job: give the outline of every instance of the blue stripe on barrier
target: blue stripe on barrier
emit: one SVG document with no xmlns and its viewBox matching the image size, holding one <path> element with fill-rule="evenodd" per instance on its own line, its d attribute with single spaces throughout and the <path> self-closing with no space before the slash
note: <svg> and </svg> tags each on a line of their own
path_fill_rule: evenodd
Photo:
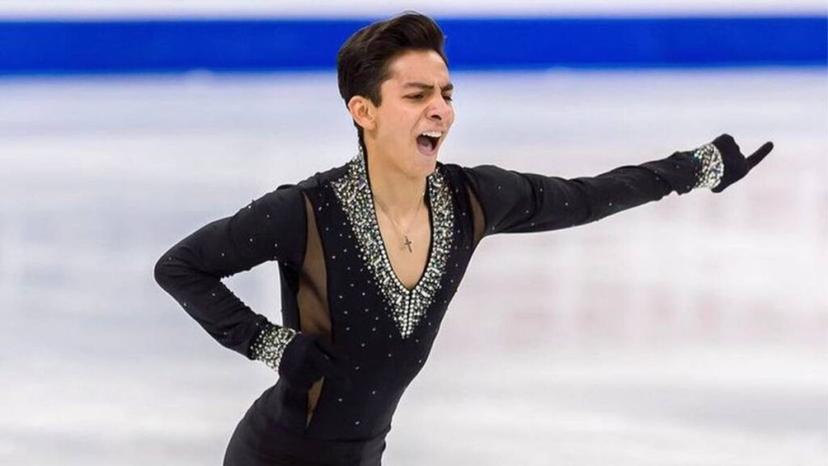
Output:
<svg viewBox="0 0 828 466">
<path fill-rule="evenodd" d="M 548 18 L 437 18 L 447 37 L 446 47 L 451 69 L 524 69 L 562 67 L 694 67 L 775 65 L 790 66 L 828 66 L 828 16 L 776 17 Z M 291 19 L 229 20 L 0 21 L 0 74 L 29 74 L 171 72 L 199 69 L 219 71 L 334 70 L 337 50 L 346 37 L 373 19 Z"/>
</svg>

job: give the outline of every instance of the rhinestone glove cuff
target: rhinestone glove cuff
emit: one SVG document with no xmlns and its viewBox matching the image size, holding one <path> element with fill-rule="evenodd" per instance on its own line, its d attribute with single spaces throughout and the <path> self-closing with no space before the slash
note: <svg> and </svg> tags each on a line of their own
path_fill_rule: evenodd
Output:
<svg viewBox="0 0 828 466">
<path fill-rule="evenodd" d="M 713 188 L 717 186 L 721 180 L 724 173 L 724 165 L 721 153 L 713 143 L 703 145 L 692 153 L 692 157 L 698 161 L 699 166 L 697 174 L 697 181 L 693 188 Z"/>
<path fill-rule="evenodd" d="M 269 324 L 266 328 L 262 330 L 253 343 L 251 348 L 251 352 L 253 359 L 262 361 L 271 368 L 278 371 L 279 366 L 285 347 L 296 336 L 297 330 L 286 327 Z"/>
</svg>

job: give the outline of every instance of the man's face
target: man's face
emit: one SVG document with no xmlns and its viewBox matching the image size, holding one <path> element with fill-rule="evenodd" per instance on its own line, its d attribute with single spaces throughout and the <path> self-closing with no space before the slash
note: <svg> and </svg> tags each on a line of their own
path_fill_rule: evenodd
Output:
<svg viewBox="0 0 828 466">
<path fill-rule="evenodd" d="M 451 100 L 452 90 L 447 66 L 438 53 L 432 50 L 425 51 L 413 50 L 402 53 L 389 64 L 389 78 L 380 85 L 381 103 L 376 109 L 376 124 L 374 135 L 383 155 L 390 158 L 382 162 L 393 165 L 401 171 L 412 176 L 427 176 L 435 170 L 438 152 L 454 120 L 454 111 Z M 432 137 L 423 136 L 424 132 Z"/>
</svg>

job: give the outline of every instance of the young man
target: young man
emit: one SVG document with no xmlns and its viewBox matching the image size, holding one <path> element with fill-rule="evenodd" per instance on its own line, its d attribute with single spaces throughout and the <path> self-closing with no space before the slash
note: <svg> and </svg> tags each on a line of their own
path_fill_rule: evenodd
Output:
<svg viewBox="0 0 828 466">
<path fill-rule="evenodd" d="M 281 376 L 253 404 L 234 431 L 223 462 L 229 466 L 321 464 L 352 465 L 379 465 L 395 409 L 404 391 L 425 364 L 443 316 L 482 237 L 500 233 L 547 231 L 585 224 L 677 192 L 683 195 L 697 187 L 719 192 L 742 177 L 771 151 L 771 142 L 746 159 L 730 136 L 723 135 L 695 150 L 676 152 L 667 158 L 618 168 L 597 176 L 569 179 L 512 171 L 489 165 L 466 167 L 436 161 L 453 122 L 452 89 L 440 28 L 429 18 L 416 14 L 406 14 L 362 28 L 347 40 L 338 53 L 338 86 L 359 134 L 358 154 L 345 164 L 267 193 L 231 216 L 211 222 L 177 243 L 157 261 L 155 280 L 219 343 L 252 359 L 263 361 Z M 221 279 L 270 260 L 278 261 L 283 305 L 281 326 L 254 312 L 222 284 Z"/>
</svg>

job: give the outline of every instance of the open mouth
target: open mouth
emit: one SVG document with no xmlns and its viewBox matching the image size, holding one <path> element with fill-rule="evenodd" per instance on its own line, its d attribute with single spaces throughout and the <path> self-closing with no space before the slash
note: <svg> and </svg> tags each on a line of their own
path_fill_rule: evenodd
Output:
<svg viewBox="0 0 828 466">
<path fill-rule="evenodd" d="M 417 144 L 419 151 L 425 155 L 430 156 L 434 155 L 436 153 L 436 149 L 443 134 L 442 132 L 436 131 L 428 131 L 420 134 L 417 138 Z"/>
</svg>

